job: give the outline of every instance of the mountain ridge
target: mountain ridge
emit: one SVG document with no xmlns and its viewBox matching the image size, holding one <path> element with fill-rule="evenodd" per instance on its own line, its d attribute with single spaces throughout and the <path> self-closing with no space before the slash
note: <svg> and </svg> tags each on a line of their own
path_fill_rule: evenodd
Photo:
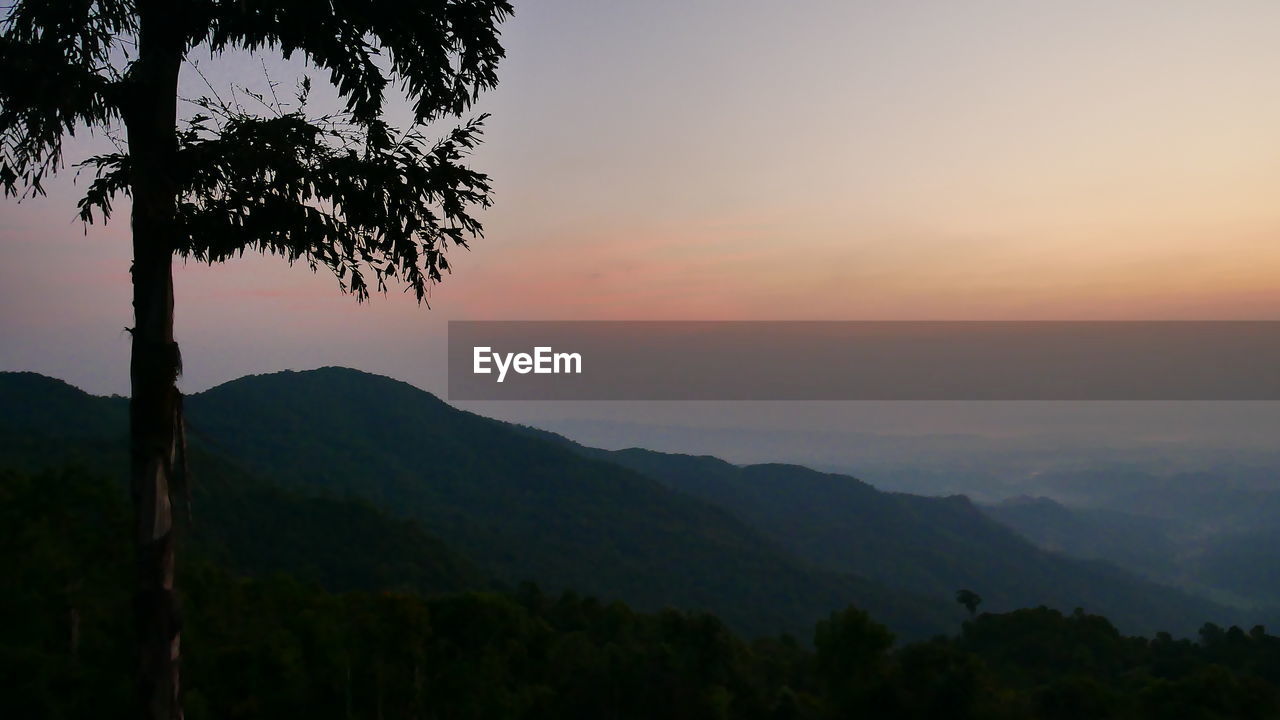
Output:
<svg viewBox="0 0 1280 720">
<path fill-rule="evenodd" d="M 558 434 L 535 431 L 593 457 L 608 458 L 727 508 L 799 556 L 822 568 L 835 571 L 855 566 L 870 580 L 885 582 L 898 577 L 902 588 L 940 598 L 962 586 L 977 590 L 986 600 L 985 606 L 997 611 L 1044 603 L 1067 611 L 1077 606 L 1106 614 L 1119 624 L 1152 632 L 1157 626 L 1175 623 L 1179 614 L 1225 612 L 1215 603 L 1140 577 L 1106 562 L 1048 552 L 997 520 L 964 495 L 934 497 L 881 491 L 855 477 L 818 471 L 796 464 L 772 463 L 740 466 L 712 457 L 657 452 L 638 448 L 610 451 L 581 446 Z M 1193 632 L 1195 623 L 1183 620 L 1179 632 Z M 1160 607 L 1165 602 L 1183 607 L 1174 613 Z"/>
<path fill-rule="evenodd" d="M 267 484 L 308 496 L 357 498 L 392 516 L 413 520 L 505 583 L 531 579 L 555 589 L 569 588 L 650 607 L 669 605 L 713 611 L 754 632 L 803 628 L 834 608 L 856 601 L 905 634 L 920 636 L 952 628 L 961 616 L 950 596 L 957 588 L 975 585 L 993 608 L 1008 603 L 1064 605 L 1063 598 L 1007 597 L 983 587 L 981 569 L 987 558 L 953 553 L 941 557 L 974 565 L 961 574 L 930 567 L 945 545 L 971 542 L 950 525 L 1002 539 L 998 554 L 1036 557 L 1059 570 L 1076 564 L 1050 556 L 980 512 L 966 497 L 934 498 L 883 492 L 856 479 L 784 463 L 738 467 L 712 456 L 670 456 L 646 450 L 606 451 L 582 447 L 562 436 L 467 413 L 408 383 L 342 367 L 241 377 L 187 397 L 186 405 L 193 445 L 227 457 Z M 1115 596 L 1105 603 L 1087 602 L 1090 612 L 1116 610 L 1105 604 L 1155 605 L 1146 620 L 1183 633 L 1222 610 L 1210 604 L 1186 604 L 1178 595 L 1143 599 L 1137 593 L 1167 590 L 1138 585 L 1118 569 L 1088 574 Z M 759 506 L 762 492 L 776 508 L 788 508 L 783 526 L 749 512 L 732 497 L 745 487 Z M 881 529 L 848 544 L 849 520 L 831 517 L 830 507 L 846 507 L 867 526 Z M 1034 563 L 1006 571 L 1005 582 L 1021 583 L 1018 572 L 1041 573 Z M 653 465 L 675 462 L 684 474 L 675 482 Z M 782 481 L 801 483 L 807 492 L 777 493 Z M 1135 612 L 1114 613 L 1129 625 Z M 906 552 L 923 537 L 929 546 Z M 832 492 L 845 504 L 831 504 Z"/>
</svg>

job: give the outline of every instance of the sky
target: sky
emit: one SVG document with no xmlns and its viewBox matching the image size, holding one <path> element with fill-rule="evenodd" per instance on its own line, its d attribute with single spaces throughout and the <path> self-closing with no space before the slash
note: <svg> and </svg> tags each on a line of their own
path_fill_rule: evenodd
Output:
<svg viewBox="0 0 1280 720">
<path fill-rule="evenodd" d="M 185 360 L 184 389 L 194 392 L 248 373 L 339 364 L 391 375 L 436 392 L 444 392 L 444 327 L 448 319 L 1279 319 L 1280 296 L 1280 5 L 1270 0 L 1221 0 L 887 2 L 720 0 L 604 3 L 587 0 L 520 1 L 502 36 L 508 53 L 497 88 L 475 109 L 493 114 L 474 164 L 495 180 L 495 206 L 483 216 L 486 236 L 450 258 L 455 272 L 433 291 L 430 310 L 395 290 L 362 306 L 338 292 L 334 278 L 269 258 L 249 257 L 212 268 L 192 264 L 176 270 L 177 332 Z M 127 203 L 109 226 L 81 227 L 73 203 L 87 182 L 67 171 L 44 198 L 0 205 L 0 369 L 41 371 L 98 393 L 126 393 L 129 313 Z M 215 84 L 259 82 L 263 60 L 244 56 L 199 59 L 201 69 Z M 637 406 L 556 407 L 499 408 L 511 418 L 618 416 Z M 290 85 L 307 68 L 268 59 L 272 78 Z M 71 160 L 103 147 L 82 134 L 67 147 Z M 182 84 L 189 96 L 204 92 L 194 68 L 184 68 Z M 669 406 L 641 413 L 657 424 L 686 413 Z M 973 426 L 966 410 L 953 424 Z"/>
</svg>

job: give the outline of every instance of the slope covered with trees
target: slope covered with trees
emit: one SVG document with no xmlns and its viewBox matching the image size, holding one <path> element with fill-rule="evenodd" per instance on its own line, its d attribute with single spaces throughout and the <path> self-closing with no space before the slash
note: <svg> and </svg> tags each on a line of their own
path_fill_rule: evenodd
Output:
<svg viewBox="0 0 1280 720">
<path fill-rule="evenodd" d="M 635 450 L 610 453 L 577 446 L 562 438 L 462 412 L 405 383 L 340 368 L 247 377 L 190 397 L 187 408 L 196 474 L 197 530 L 239 572 L 304 572 L 333 590 L 380 587 L 402 557 L 412 558 L 419 579 L 404 586 L 428 590 L 537 582 L 551 592 L 569 589 L 654 610 L 667 606 L 716 612 L 737 630 L 751 634 L 787 631 L 800 634 L 835 607 L 855 602 L 904 637 L 923 637 L 955 628 L 966 613 L 952 601 L 956 589 L 972 589 L 984 598 L 982 610 L 1001 611 L 1044 604 L 1068 612 L 1077 607 L 1106 615 L 1126 632 L 1192 634 L 1203 622 L 1258 622 L 1107 565 L 1046 552 L 989 518 L 963 497 L 935 498 L 882 492 L 853 478 L 784 465 L 737 467 L 719 460 Z M 94 398 L 46 377 L 0 374 L 0 398 L 12 405 L 0 443 L 39 463 L 18 466 L 37 470 L 69 447 L 73 456 L 115 446 L 111 418 L 123 409 L 120 399 Z M 363 569 L 347 533 L 372 547 L 385 547 L 382 570 Z M 74 439 L 49 435 L 59 427 L 78 428 Z M 321 554 L 330 568 L 305 568 Z M 317 552 L 308 555 L 305 538 L 315 535 Z"/>
<path fill-rule="evenodd" d="M 950 636 L 904 644 L 867 612 L 851 607 L 832 612 L 800 638 L 743 639 L 714 616 L 670 610 L 648 613 L 573 593 L 547 594 L 530 585 L 508 592 L 469 592 L 430 597 L 403 591 L 331 593 L 314 583 L 279 573 L 248 580 L 197 548 L 181 555 L 187 717 L 192 718 L 570 718 L 1085 718 L 1271 718 L 1280 714 L 1280 639 L 1264 631 L 1203 625 L 1196 641 L 1125 636 L 1100 616 L 1038 608 L 979 615 Z M 0 471 L 0 555 L 6 586 L 0 597 L 0 717 L 132 718 L 130 653 L 128 512 L 118 481 L 83 471 L 24 473 Z"/>
<path fill-rule="evenodd" d="M 402 383 L 347 370 L 333 369 L 244 379 L 188 399 L 194 482 L 194 539 L 208 543 L 238 571 L 302 571 L 333 589 L 365 588 L 403 561 L 414 565 L 421 576 L 439 580 L 410 586 L 416 589 L 456 589 L 462 578 L 484 577 L 468 587 L 513 586 L 532 579 L 550 590 L 572 589 L 653 609 L 669 606 L 717 611 L 738 630 L 750 633 L 801 632 L 833 608 L 852 602 L 870 608 L 904 635 L 919 637 L 953 628 L 961 616 L 957 609 L 844 574 L 817 571 L 794 559 L 726 513 L 617 466 L 585 459 L 498 422 L 454 410 L 430 395 Z M 0 460 L 27 470 L 59 467 L 62 446 L 88 467 L 107 467 L 117 456 L 109 427 L 103 437 L 71 438 L 23 429 L 77 425 L 79 413 L 111 413 L 117 400 L 79 395 L 87 402 L 60 420 L 61 405 L 40 403 L 43 392 L 66 384 L 34 375 L 0 374 L 0 397 L 20 401 L 11 408 L 0 407 Z M 361 548 L 380 548 L 374 569 L 360 567 Z M 456 574 L 460 556 L 479 570 Z"/>
<path fill-rule="evenodd" d="M 1191 634 L 1205 618 L 1228 615 L 1224 608 L 1101 562 L 1081 560 L 1045 551 L 986 515 L 962 495 L 943 498 L 883 492 L 850 476 L 819 472 L 795 465 L 736 466 L 715 458 L 660 453 L 639 449 L 604 451 L 568 444 L 579 452 L 631 468 L 676 489 L 724 507 L 801 558 L 836 573 L 854 568 L 870 579 L 931 597 L 948 598 L 958 588 L 972 588 L 981 594 L 988 609 L 1000 611 L 1043 604 L 1069 611 L 1077 607 L 1103 613 L 1129 632 L 1151 633 L 1162 630 Z"/>
<path fill-rule="evenodd" d="M 1280 613 L 1280 532 L 1275 527 L 1275 493 L 1264 488 L 1241 489 L 1242 483 L 1202 476 L 1196 488 L 1190 480 L 1172 480 L 1150 491 L 1154 496 L 1168 491 L 1166 502 L 1177 508 L 1176 513 L 1153 515 L 1124 512 L 1112 508 L 1068 506 L 1047 497 L 1016 497 L 983 508 L 984 512 L 1044 548 L 1084 558 L 1104 558 L 1135 573 L 1168 583 L 1241 609 L 1243 614 L 1272 622 Z M 1199 514 L 1192 510 L 1199 496 Z"/>
<path fill-rule="evenodd" d="M 224 457 L 194 447 L 190 459 L 199 479 L 180 511 L 192 519 L 182 540 L 234 572 L 263 576 L 282 571 L 311 580 L 333 591 L 397 588 L 427 593 L 451 592 L 488 586 L 487 574 L 412 521 L 396 518 L 356 498 L 311 497 L 261 482 Z M 72 470 L 68 477 L 77 477 L 84 472 L 121 481 L 112 490 L 120 498 L 127 497 L 123 481 L 127 468 L 127 455 L 123 441 L 125 405 L 121 398 L 95 398 L 62 382 L 30 373 L 0 374 L 0 469 L 27 473 Z M 50 478 L 50 492 L 58 490 L 56 475 Z"/>
</svg>

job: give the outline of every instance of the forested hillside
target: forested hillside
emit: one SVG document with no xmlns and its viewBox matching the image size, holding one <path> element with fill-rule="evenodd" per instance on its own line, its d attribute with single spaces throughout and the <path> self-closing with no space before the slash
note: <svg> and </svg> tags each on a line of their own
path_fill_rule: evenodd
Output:
<svg viewBox="0 0 1280 720">
<path fill-rule="evenodd" d="M 872 610 L 906 637 L 924 637 L 956 627 L 962 613 L 955 606 L 872 583 L 854 575 L 819 571 L 796 559 L 729 514 L 618 466 L 590 460 L 497 422 L 455 410 L 409 385 L 348 370 L 333 369 L 244 379 L 188 399 L 193 473 L 193 541 L 205 543 L 244 572 L 285 570 L 321 580 L 332 590 L 375 587 L 399 565 L 414 566 L 393 587 L 421 577 L 416 589 L 513 586 L 532 579 L 552 591 L 570 589 L 655 610 L 668 606 L 717 612 L 735 628 L 746 633 L 803 632 L 833 608 L 852 602 Z M 86 427 L 80 417 L 123 420 L 121 399 L 91 397 L 58 381 L 29 374 L 0 374 L 0 462 L 27 470 L 60 468 L 66 460 L 92 468 L 115 468 L 123 479 L 124 432 L 102 421 L 99 434 L 62 436 L 57 427 Z M 381 548 L 370 568 L 360 565 L 364 548 Z M 40 402 L 48 391 L 68 396 L 54 405 Z"/>
<path fill-rule="evenodd" d="M 1154 515 L 1120 511 L 1109 507 L 1070 507 L 1045 497 L 1017 497 L 983 508 L 984 512 L 1042 547 L 1085 558 L 1105 558 L 1135 573 L 1184 588 L 1235 607 L 1248 617 L 1273 622 L 1280 617 L 1280 534 L 1273 525 L 1275 492 L 1263 490 L 1241 491 L 1218 478 L 1202 478 L 1201 487 L 1192 489 L 1190 480 L 1148 488 L 1148 495 L 1162 495 L 1173 484 L 1171 495 L 1183 495 L 1182 502 L 1164 501 L 1176 511 L 1163 510 Z M 1188 496 L 1208 496 L 1208 488 L 1223 487 L 1222 496 L 1201 503 L 1199 513 Z"/>
<path fill-rule="evenodd" d="M 1126 632 L 1192 634 L 1204 621 L 1249 622 L 1220 607 L 1109 566 L 1046 552 L 989 518 L 963 497 L 937 498 L 882 492 L 853 478 L 784 465 L 734 466 L 716 459 L 638 451 L 605 452 L 461 411 L 405 383 L 338 367 L 242 378 L 187 398 L 194 473 L 195 536 L 241 571 L 259 573 L 281 569 L 315 578 L 332 591 L 384 586 L 391 575 L 403 586 L 427 590 L 506 586 L 534 580 L 553 593 L 567 588 L 653 610 L 668 606 L 714 612 L 745 633 L 802 632 L 833 608 L 856 602 L 906 638 L 954 630 L 963 614 L 951 597 L 960 587 L 978 591 L 987 610 L 1000 611 L 1043 604 L 1068 612 L 1077 607 L 1106 615 Z M 0 378 L 0 408 L 4 409 L 0 455 L 11 466 L 33 471 L 78 461 L 89 467 L 123 466 L 123 398 L 95 398 L 56 380 L 30 374 L 2 374 Z M 378 569 L 362 565 L 355 547 L 382 548 Z"/>
<path fill-rule="evenodd" d="M 1263 631 L 1204 625 L 1196 641 L 1123 636 L 1103 617 L 1038 608 L 978 616 L 950 636 L 906 644 L 856 607 L 836 610 L 799 638 L 744 639 L 712 615 L 673 611 L 640 614 L 621 602 L 605 602 L 573 593 L 547 594 L 530 585 L 503 593 L 464 593 L 430 597 L 403 591 L 330 593 L 316 583 L 281 574 L 246 580 L 198 549 L 182 554 L 186 716 L 192 720 L 216 718 L 644 718 L 1142 718 L 1272 718 L 1280 714 L 1280 639 Z M 82 470 L 25 474 L 5 470 L 0 477 L 0 559 L 5 570 L 0 602 L 0 716 L 16 718 L 132 718 L 127 507 L 116 481 Z"/>
<path fill-rule="evenodd" d="M 850 476 L 819 472 L 795 465 L 736 466 L 715 458 L 669 454 L 637 449 L 609 452 L 568 444 L 579 452 L 628 467 L 660 481 L 670 487 L 724 507 L 806 561 L 833 572 L 856 570 L 870 579 L 941 600 L 959 588 L 972 588 L 981 594 L 988 609 L 1002 611 L 1043 604 L 1069 611 L 1077 607 L 1102 613 L 1129 632 L 1152 633 L 1162 630 L 1191 634 L 1205 617 L 1223 617 L 1228 612 L 1215 604 L 1141 578 L 1106 563 L 1078 559 L 1042 550 L 1005 526 L 994 521 L 962 495 L 942 498 L 883 492 Z"/>
</svg>

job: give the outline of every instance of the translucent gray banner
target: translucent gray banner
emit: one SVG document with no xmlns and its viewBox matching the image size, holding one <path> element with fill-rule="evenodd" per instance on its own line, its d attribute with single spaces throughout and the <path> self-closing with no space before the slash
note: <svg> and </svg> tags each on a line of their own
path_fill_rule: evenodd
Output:
<svg viewBox="0 0 1280 720">
<path fill-rule="evenodd" d="M 697 322 L 619 321 L 453 321 L 449 322 L 449 397 L 453 400 L 1280 400 L 1280 321 L 971 322 L 755 321 Z"/>
</svg>

